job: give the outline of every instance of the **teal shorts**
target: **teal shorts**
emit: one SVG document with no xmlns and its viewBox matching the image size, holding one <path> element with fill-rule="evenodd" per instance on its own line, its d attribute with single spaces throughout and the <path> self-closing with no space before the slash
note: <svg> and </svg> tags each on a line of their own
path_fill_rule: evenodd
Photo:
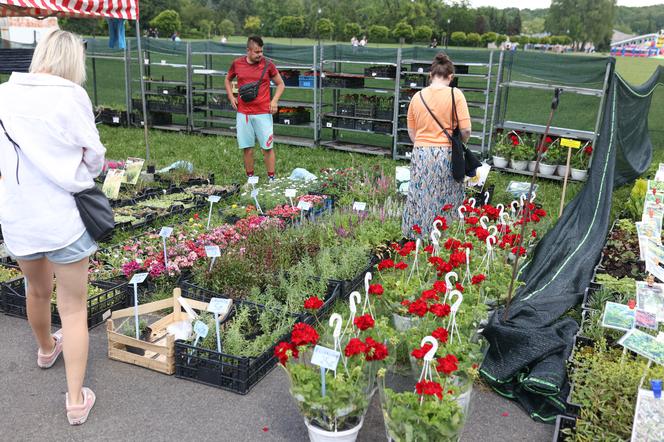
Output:
<svg viewBox="0 0 664 442">
<path fill-rule="evenodd" d="M 9 251 L 11 256 L 17 260 L 29 261 L 46 258 L 53 263 L 60 264 L 69 264 L 77 262 L 92 255 L 97 249 L 97 244 L 86 230 L 78 239 L 71 244 L 60 249 L 21 256 L 16 256 Z"/>
<path fill-rule="evenodd" d="M 257 139 L 261 148 L 265 150 L 271 150 L 273 143 L 273 116 L 270 114 L 247 115 L 237 112 L 236 123 L 238 144 L 240 149 L 253 148 Z"/>
</svg>

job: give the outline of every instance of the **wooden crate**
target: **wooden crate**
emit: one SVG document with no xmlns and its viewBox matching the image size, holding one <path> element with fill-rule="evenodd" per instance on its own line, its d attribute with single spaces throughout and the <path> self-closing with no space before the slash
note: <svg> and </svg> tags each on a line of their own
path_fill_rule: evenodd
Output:
<svg viewBox="0 0 664 442">
<path fill-rule="evenodd" d="M 187 319 L 187 314 L 183 309 L 178 299 L 181 295 L 181 288 L 175 288 L 171 299 L 165 299 L 138 306 L 138 312 L 139 316 L 164 310 L 173 307 L 173 313 L 163 317 L 150 325 L 151 333 L 149 342 L 124 335 L 116 331 L 114 327 L 114 320 L 133 317 L 135 313 L 134 307 L 127 308 L 113 312 L 107 323 L 108 349 L 109 358 L 123 362 L 132 364 L 170 375 L 175 373 L 175 340 L 173 335 L 168 334 L 166 330 L 169 325 Z M 205 311 L 209 303 L 187 299 L 187 303 L 195 310 Z M 144 350 L 145 355 L 139 355 L 127 351 L 127 346 L 133 347 Z"/>
</svg>

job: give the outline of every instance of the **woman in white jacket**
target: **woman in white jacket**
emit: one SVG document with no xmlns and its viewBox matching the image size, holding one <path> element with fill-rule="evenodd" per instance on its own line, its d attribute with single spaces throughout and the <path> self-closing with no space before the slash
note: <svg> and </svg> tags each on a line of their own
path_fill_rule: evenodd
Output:
<svg viewBox="0 0 664 442">
<path fill-rule="evenodd" d="M 0 170 L 2 174 L 1 221 L 5 243 L 11 255 L 15 257 L 26 279 L 28 320 L 38 343 L 37 365 L 43 369 L 53 366 L 60 354 L 64 353 L 68 391 L 66 395 L 66 412 L 70 425 L 84 424 L 95 401 L 95 394 L 83 385 L 88 357 L 87 302 L 87 281 L 89 256 L 96 251 L 97 245 L 85 229 L 72 194 L 94 186 L 94 179 L 102 169 L 105 151 L 96 128 L 90 100 L 82 85 L 85 80 L 85 50 L 81 39 L 68 32 L 58 30 L 44 37 L 36 47 L 29 73 L 13 73 L 8 82 L 0 84 Z M 63 328 L 52 335 L 50 307 L 55 275 L 57 304 Z"/>
</svg>

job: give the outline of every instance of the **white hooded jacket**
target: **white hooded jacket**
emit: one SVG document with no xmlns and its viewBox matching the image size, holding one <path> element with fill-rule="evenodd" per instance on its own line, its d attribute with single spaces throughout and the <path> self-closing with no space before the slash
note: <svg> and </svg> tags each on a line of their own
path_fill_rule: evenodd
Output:
<svg viewBox="0 0 664 442">
<path fill-rule="evenodd" d="M 72 244 L 84 233 L 85 229 L 72 194 L 92 187 L 103 166 L 105 149 L 99 138 L 89 97 L 84 89 L 75 83 L 54 75 L 13 73 L 8 82 L 0 84 L 0 117 L 9 136 L 20 148 L 15 148 L 0 126 L 0 170 L 2 174 L 0 197 L 0 219 L 5 242 L 12 255 L 20 256 L 56 250 Z"/>
</svg>

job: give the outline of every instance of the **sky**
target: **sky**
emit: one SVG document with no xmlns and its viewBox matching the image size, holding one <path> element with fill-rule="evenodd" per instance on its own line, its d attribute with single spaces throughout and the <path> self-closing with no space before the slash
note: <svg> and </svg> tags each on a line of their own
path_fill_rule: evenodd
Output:
<svg viewBox="0 0 664 442">
<path fill-rule="evenodd" d="M 503 8 L 514 7 L 522 9 L 528 8 L 529 9 L 538 9 L 547 8 L 550 6 L 551 0 L 531 0 L 527 1 L 507 0 L 470 0 L 470 2 L 473 7 L 487 6 L 492 6 L 501 9 Z M 618 5 L 623 6 L 647 6 L 661 4 L 664 9 L 664 0 L 618 0 Z"/>
</svg>

